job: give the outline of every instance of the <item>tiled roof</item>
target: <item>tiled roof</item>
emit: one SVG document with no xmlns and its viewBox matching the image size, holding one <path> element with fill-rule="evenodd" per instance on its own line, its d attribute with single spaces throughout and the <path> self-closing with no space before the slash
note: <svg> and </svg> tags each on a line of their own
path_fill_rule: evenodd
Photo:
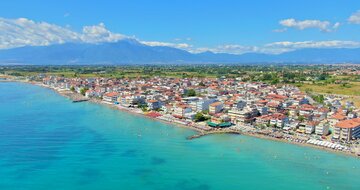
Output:
<svg viewBox="0 0 360 190">
<path fill-rule="evenodd" d="M 211 106 L 218 106 L 222 104 L 221 102 L 215 102 L 211 104 L 209 105 Z"/>
<path fill-rule="evenodd" d="M 104 95 L 104 96 L 113 97 L 117 96 L 120 94 L 116 92 L 109 92 L 105 94 Z"/>
<path fill-rule="evenodd" d="M 335 125 L 336 127 L 345 128 L 353 128 L 360 127 L 360 118 L 353 118 L 355 119 L 344 120 L 339 122 Z"/>
</svg>

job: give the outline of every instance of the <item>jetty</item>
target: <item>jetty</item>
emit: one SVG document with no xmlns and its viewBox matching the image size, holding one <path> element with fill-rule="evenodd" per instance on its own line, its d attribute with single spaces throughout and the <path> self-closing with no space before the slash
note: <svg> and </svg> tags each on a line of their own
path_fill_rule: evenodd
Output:
<svg viewBox="0 0 360 190">
<path fill-rule="evenodd" d="M 191 140 L 202 137 L 206 135 L 217 134 L 241 134 L 241 132 L 237 130 L 228 129 L 226 130 L 214 130 L 201 132 L 191 136 L 187 137 L 187 140 Z"/>
<path fill-rule="evenodd" d="M 191 140 L 197 138 L 199 138 L 205 135 L 208 135 L 204 133 L 200 133 L 198 134 L 197 134 L 187 137 L 187 140 Z"/>
<path fill-rule="evenodd" d="M 84 102 L 90 100 L 86 98 L 82 99 L 79 99 L 73 100 L 73 103 Z"/>
<path fill-rule="evenodd" d="M 71 102 L 76 103 L 88 101 L 91 99 L 85 97 L 81 95 L 80 96 L 77 94 L 68 94 L 68 97 L 73 101 Z"/>
<path fill-rule="evenodd" d="M 75 93 L 71 91 L 57 91 L 61 94 L 71 99 L 73 103 L 77 103 L 82 102 L 89 101 L 90 99 L 82 95 Z"/>
</svg>

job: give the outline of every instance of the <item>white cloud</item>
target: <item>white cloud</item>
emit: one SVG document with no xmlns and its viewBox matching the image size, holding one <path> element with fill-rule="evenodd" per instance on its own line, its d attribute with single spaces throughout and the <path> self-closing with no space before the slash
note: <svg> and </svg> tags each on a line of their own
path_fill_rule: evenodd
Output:
<svg viewBox="0 0 360 190">
<path fill-rule="evenodd" d="M 79 36 L 77 33 L 65 28 L 55 25 L 50 24 L 45 22 L 36 22 L 29 20 L 25 18 L 13 19 L 8 19 L 0 18 L 0 48 L 10 48 L 31 45 L 37 45 L 39 46 L 59 43 L 63 43 L 69 41 L 79 41 Z"/>
<path fill-rule="evenodd" d="M 112 42 L 116 42 L 123 39 L 132 39 L 136 40 L 135 37 L 131 37 L 109 31 L 106 27 L 104 23 L 100 23 L 97 25 L 83 27 L 82 32 L 75 32 L 68 26 L 63 27 L 45 22 L 37 22 L 25 18 L 11 19 L 0 18 L 0 49 L 6 49 L 25 46 L 44 46 L 54 44 L 60 44 L 70 42 L 93 43 Z M 167 46 L 191 51 L 192 45 L 185 43 L 173 43 L 153 41 L 143 41 L 137 40 L 146 45 L 153 46 Z M 184 38 L 188 41 L 192 38 Z"/>
<path fill-rule="evenodd" d="M 111 32 L 106 29 L 103 23 L 93 26 L 87 26 L 83 27 L 83 31 L 81 33 L 73 31 L 68 27 L 62 27 L 57 25 L 51 24 L 44 22 L 37 22 L 25 18 L 11 19 L 0 18 L 0 49 L 4 49 L 17 47 L 28 46 L 42 46 L 54 44 L 59 44 L 69 42 L 97 43 L 100 42 L 114 42 L 127 37 L 120 34 L 115 34 Z"/>
<path fill-rule="evenodd" d="M 332 28 L 336 29 L 337 28 L 340 26 L 340 23 L 335 23 L 333 26 L 329 21 L 311 20 L 305 20 L 299 21 L 292 18 L 287 19 L 279 21 L 279 24 L 285 27 L 298 29 L 301 30 L 307 29 L 310 28 L 317 28 L 322 31 L 324 32 L 328 32 L 332 31 Z"/>
<path fill-rule="evenodd" d="M 312 48 L 356 48 L 360 47 L 360 42 L 350 41 L 333 40 L 331 41 L 311 41 L 293 42 L 287 41 L 277 42 L 271 43 L 264 45 L 262 49 L 266 52 L 273 53 L 281 53 L 295 50 L 299 49 Z"/>
<path fill-rule="evenodd" d="M 109 42 L 115 42 L 128 37 L 125 36 L 125 35 L 113 33 L 106 29 L 104 23 L 100 23 L 99 25 L 89 26 L 84 26 L 83 28 L 83 32 L 81 35 L 82 42 L 83 41 L 89 43 Z"/>
<path fill-rule="evenodd" d="M 360 46 L 360 42 L 350 41 L 346 41 L 334 40 L 332 41 L 311 41 L 293 42 L 287 41 L 270 43 L 265 45 L 267 47 L 274 47 L 278 46 L 290 48 L 333 48 L 352 47 L 356 47 Z"/>
<path fill-rule="evenodd" d="M 172 40 L 174 41 L 179 41 L 177 42 L 182 41 L 192 41 L 192 38 L 188 37 L 186 38 L 182 39 L 184 38 L 176 38 Z"/>
<path fill-rule="evenodd" d="M 360 42 L 352 41 L 348 41 L 335 40 L 331 41 L 309 41 L 293 42 L 287 41 L 275 42 L 267 44 L 260 46 L 246 46 L 233 44 L 216 46 L 215 48 L 196 48 L 191 51 L 197 53 L 208 51 L 219 53 L 225 53 L 238 54 L 251 53 L 251 52 L 255 53 L 278 54 L 292 51 L 300 49 L 313 48 L 356 48 L 360 47 Z"/>
<path fill-rule="evenodd" d="M 247 46 L 235 44 L 226 44 L 224 45 L 220 45 L 213 48 L 197 48 L 192 50 L 192 52 L 197 53 L 202 52 L 209 51 L 217 53 L 223 53 L 240 54 L 252 52 L 258 52 L 259 50 L 260 49 L 256 46 Z"/>
<path fill-rule="evenodd" d="M 353 14 L 348 18 L 348 22 L 352 24 L 360 24 L 360 10 L 357 11 L 357 12 Z"/>
<path fill-rule="evenodd" d="M 11 19 L 0 18 L 0 49 L 6 49 L 25 46 L 44 46 L 54 44 L 58 44 L 70 42 L 87 43 L 116 42 L 123 39 L 131 39 L 149 46 L 164 46 L 177 48 L 196 53 L 207 51 L 211 51 L 217 53 L 225 53 L 240 54 L 252 52 L 267 53 L 275 54 L 306 48 L 353 48 L 360 47 L 360 42 L 335 40 L 329 41 L 312 41 L 292 42 L 288 41 L 276 42 L 258 46 L 251 46 L 236 44 L 228 44 L 211 47 L 197 47 L 191 44 L 185 42 L 191 41 L 191 38 L 185 38 L 176 43 L 155 41 L 142 41 L 135 38 L 124 35 L 118 33 L 114 33 L 108 30 L 103 23 L 92 26 L 84 26 L 81 32 L 77 32 L 66 26 L 64 27 L 44 22 L 37 22 L 25 18 Z M 299 27 L 299 29 L 309 28 L 311 26 L 315 26 L 315 24 L 303 24 L 302 21 L 287 21 L 287 26 Z M 332 25 L 330 24 L 320 28 L 330 30 L 336 30 L 340 25 L 340 23 L 336 23 Z M 287 30 L 285 28 L 279 30 Z"/>
<path fill-rule="evenodd" d="M 333 26 L 333 30 L 336 30 L 340 27 L 341 23 L 340 22 L 336 22 Z"/>
<path fill-rule="evenodd" d="M 177 48 L 186 50 L 190 50 L 192 47 L 192 45 L 185 43 L 170 43 L 166 42 L 150 41 L 139 41 L 142 43 L 149 46 L 165 46 Z"/>
</svg>

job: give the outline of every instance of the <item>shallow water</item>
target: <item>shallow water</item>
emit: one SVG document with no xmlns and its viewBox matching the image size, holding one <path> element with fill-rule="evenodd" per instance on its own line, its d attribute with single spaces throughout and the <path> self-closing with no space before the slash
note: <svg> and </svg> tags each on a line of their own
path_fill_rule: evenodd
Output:
<svg viewBox="0 0 360 190">
<path fill-rule="evenodd" d="M 87 102 L 81 103 L 74 103 L 50 90 L 29 84 L 15 83 L 0 83 L 0 189 L 148 189 L 183 189 L 187 190 L 230 189 L 360 189 L 360 159 L 304 147 L 239 135 L 211 135 L 190 141 L 185 138 L 195 133 L 191 130 L 173 126 Z"/>
</svg>

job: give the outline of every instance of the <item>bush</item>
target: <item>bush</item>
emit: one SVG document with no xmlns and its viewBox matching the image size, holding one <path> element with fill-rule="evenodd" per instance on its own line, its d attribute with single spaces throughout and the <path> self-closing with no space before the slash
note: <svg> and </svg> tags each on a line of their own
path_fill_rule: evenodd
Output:
<svg viewBox="0 0 360 190">
<path fill-rule="evenodd" d="M 81 93 L 84 97 L 85 95 L 85 94 L 88 89 L 89 88 L 82 88 L 80 91 L 80 95 Z"/>
<path fill-rule="evenodd" d="M 197 114 L 196 112 L 195 118 L 194 118 L 196 122 L 204 121 L 210 119 L 206 117 L 200 112 L 198 112 Z"/>
<path fill-rule="evenodd" d="M 196 96 L 196 91 L 194 89 L 190 89 L 186 91 L 185 96 L 187 97 L 191 97 Z"/>
</svg>

